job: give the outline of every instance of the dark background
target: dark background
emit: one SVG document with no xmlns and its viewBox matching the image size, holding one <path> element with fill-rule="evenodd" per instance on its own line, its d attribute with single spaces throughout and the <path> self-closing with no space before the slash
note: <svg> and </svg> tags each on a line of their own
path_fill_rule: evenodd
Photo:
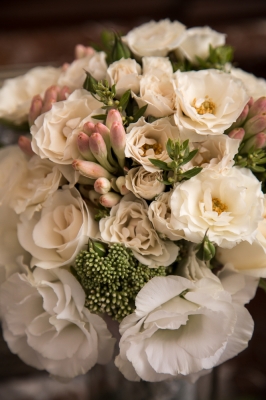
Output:
<svg viewBox="0 0 266 400">
<path fill-rule="evenodd" d="M 266 0 L 225 0 L 221 1 L 207 0 L 135 0 L 131 1 L 119 0 L 97 0 L 93 1 L 83 0 L 47 0 L 43 1 L 33 0 L 1 0 L 0 15 L 0 79 L 9 76 L 14 76 L 34 65 L 59 65 L 73 60 L 75 44 L 80 43 L 87 45 L 98 40 L 102 29 L 110 28 L 125 32 L 135 26 L 153 19 L 169 18 L 183 23 L 188 27 L 207 25 L 216 30 L 227 34 L 227 43 L 235 47 L 235 65 L 258 76 L 266 78 Z M 255 332 L 248 349 L 235 358 L 216 368 L 213 378 L 216 390 L 209 399 L 214 400 L 266 400 L 266 295 L 260 288 L 255 298 L 248 307 L 255 321 Z M 17 357 L 10 354 L 4 342 L 0 342 L 0 396 L 1 400 L 1 387 L 12 386 L 16 379 L 32 377 L 40 379 L 41 374 L 23 364 Z M 203 379 L 198 385 L 202 391 L 207 381 Z M 50 396 L 52 400 L 67 397 L 54 397 Z M 35 399 L 26 395 L 25 400 Z M 14 397 L 14 400 L 21 399 L 25 397 Z M 203 395 L 200 400 L 207 400 Z"/>
</svg>

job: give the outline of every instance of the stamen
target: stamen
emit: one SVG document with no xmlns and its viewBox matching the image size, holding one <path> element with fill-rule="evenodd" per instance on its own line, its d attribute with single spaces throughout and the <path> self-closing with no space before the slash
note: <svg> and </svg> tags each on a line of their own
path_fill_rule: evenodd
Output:
<svg viewBox="0 0 266 400">
<path fill-rule="evenodd" d="M 144 144 L 141 148 L 144 152 L 143 156 L 146 156 L 146 151 L 150 149 L 153 149 L 156 156 L 157 155 L 158 155 L 162 153 L 163 149 L 162 150 L 162 145 L 158 143 L 153 143 L 155 144 Z"/>
<path fill-rule="evenodd" d="M 193 99 L 192 105 L 196 110 L 199 115 L 203 115 L 207 113 L 214 114 L 215 112 L 216 106 L 214 102 L 206 96 L 205 95 L 205 99 L 199 107 L 196 106 L 196 98 Z"/>
<path fill-rule="evenodd" d="M 216 198 L 213 198 L 212 201 L 212 211 L 216 211 L 218 214 L 219 216 L 222 212 L 226 212 L 228 209 L 227 205 L 221 202 L 220 199 Z"/>
</svg>

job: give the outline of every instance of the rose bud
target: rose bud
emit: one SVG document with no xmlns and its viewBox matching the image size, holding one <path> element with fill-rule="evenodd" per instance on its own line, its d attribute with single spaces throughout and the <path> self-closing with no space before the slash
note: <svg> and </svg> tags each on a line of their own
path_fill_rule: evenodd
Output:
<svg viewBox="0 0 266 400">
<path fill-rule="evenodd" d="M 93 55 L 95 51 L 94 50 L 92 47 L 85 47 L 85 46 L 81 44 L 77 44 L 75 47 L 75 59 L 80 59 L 85 57 L 89 55 Z"/>
<path fill-rule="evenodd" d="M 128 188 L 126 186 L 126 180 L 124 176 L 119 176 L 121 177 L 118 177 L 116 181 L 116 185 L 119 190 L 119 192 L 122 194 L 120 195 L 125 195 L 129 193 L 130 192 Z"/>
<path fill-rule="evenodd" d="M 111 173 L 115 173 L 117 170 L 117 168 L 112 166 L 109 162 L 107 158 L 108 152 L 107 153 L 107 148 L 103 138 L 100 133 L 96 132 L 89 137 L 89 145 L 92 153 L 99 163 Z"/>
<path fill-rule="evenodd" d="M 109 180 L 103 177 L 99 178 L 94 182 L 94 189 L 97 193 L 104 194 L 108 193 L 111 189 L 111 184 Z"/>
<path fill-rule="evenodd" d="M 120 122 L 121 124 L 123 123 L 122 118 L 119 112 L 120 111 L 114 110 L 116 109 L 111 109 L 108 113 L 106 121 L 106 125 L 110 130 L 111 128 L 113 123 L 116 122 Z"/>
<path fill-rule="evenodd" d="M 250 97 L 250 99 L 248 103 L 246 104 L 250 107 L 249 108 L 253 105 L 254 101 L 253 97 Z"/>
<path fill-rule="evenodd" d="M 122 198 L 118 193 L 110 192 L 106 194 L 100 196 L 99 201 L 102 206 L 109 208 L 111 208 L 119 203 Z"/>
<path fill-rule="evenodd" d="M 114 122 L 112 125 L 110 132 L 111 145 L 114 152 L 117 157 L 120 167 L 123 168 L 125 163 L 125 151 L 124 153 L 126 142 L 126 134 L 123 126 L 122 123 L 118 122 Z"/>
<path fill-rule="evenodd" d="M 245 134 L 245 130 L 242 128 L 236 128 L 229 132 L 228 136 L 233 139 L 238 139 L 242 140 L 244 138 Z"/>
<path fill-rule="evenodd" d="M 265 147 L 266 143 L 266 135 L 264 132 L 260 132 L 262 133 L 259 133 L 250 137 L 245 144 L 241 150 L 241 153 L 248 153 L 248 152 L 253 146 L 256 150 L 257 149 Z"/>
<path fill-rule="evenodd" d="M 58 96 L 57 100 L 59 101 L 63 101 L 67 99 L 71 92 L 69 87 L 65 86 L 62 88 L 61 88 L 58 94 Z"/>
<path fill-rule="evenodd" d="M 266 127 L 266 116 L 262 115 L 256 115 L 247 121 L 243 127 L 246 133 L 245 138 L 247 138 L 255 134 L 262 132 Z"/>
<path fill-rule="evenodd" d="M 96 131 L 95 128 L 95 124 L 91 122 L 86 122 L 83 126 L 83 132 L 89 136 Z"/>
<path fill-rule="evenodd" d="M 96 179 L 102 177 L 106 177 L 104 178 L 110 179 L 113 177 L 107 170 L 100 165 L 96 163 L 89 161 L 81 160 L 77 159 L 72 162 L 72 166 L 75 170 L 79 171 L 81 175 L 85 176 L 91 179 Z"/>
<path fill-rule="evenodd" d="M 86 160 L 90 161 L 97 162 L 96 158 L 93 155 L 90 149 L 89 142 L 89 138 L 85 133 L 81 132 L 80 132 L 77 139 L 77 143 L 78 149 L 81 154 Z"/>
<path fill-rule="evenodd" d="M 249 111 L 248 117 L 249 119 L 255 116 L 255 115 L 259 115 L 264 114 L 266 113 L 266 97 L 261 97 L 255 102 L 254 103 L 251 107 Z"/>
<path fill-rule="evenodd" d="M 31 144 L 31 143 L 30 139 L 25 136 L 20 136 L 18 140 L 18 145 L 20 148 L 26 155 L 31 157 L 32 156 L 35 154 L 32 149 Z"/>
<path fill-rule="evenodd" d="M 107 158 L 111 165 L 112 165 L 117 168 L 117 164 L 112 155 L 111 148 L 110 131 L 107 127 L 107 126 L 101 123 L 97 123 L 95 126 L 96 132 L 99 132 L 103 138 L 107 148 Z"/>
<path fill-rule="evenodd" d="M 48 88 L 45 93 L 43 102 L 42 113 L 44 113 L 48 111 L 52 108 L 52 103 L 53 105 L 56 101 L 57 103 L 57 97 L 60 90 L 60 88 L 59 87 L 54 85 Z"/>
<path fill-rule="evenodd" d="M 247 117 L 249 112 L 249 108 L 248 103 L 244 108 L 243 110 L 237 119 L 232 125 L 230 129 L 234 129 L 241 126 L 245 121 Z"/>
<path fill-rule="evenodd" d="M 35 95 L 32 100 L 28 118 L 29 124 L 31 126 L 33 125 L 38 116 L 40 116 L 42 112 L 43 102 L 41 97 L 39 96 L 41 95 Z"/>
</svg>

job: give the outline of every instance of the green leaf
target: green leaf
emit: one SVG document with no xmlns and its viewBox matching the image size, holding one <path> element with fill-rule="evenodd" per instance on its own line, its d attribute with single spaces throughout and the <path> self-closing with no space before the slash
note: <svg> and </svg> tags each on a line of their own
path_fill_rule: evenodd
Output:
<svg viewBox="0 0 266 400">
<path fill-rule="evenodd" d="M 131 53 L 128 46 L 124 43 L 119 35 L 115 33 L 114 36 L 114 44 L 111 53 L 110 59 L 111 63 L 112 63 L 121 59 L 122 58 L 126 59 L 131 57 Z"/>
<path fill-rule="evenodd" d="M 166 149 L 169 156 L 169 157 L 173 159 L 175 155 L 175 144 L 173 140 L 172 139 L 168 139 L 167 143 L 166 144 Z"/>
<path fill-rule="evenodd" d="M 185 164 L 192 160 L 197 153 L 198 151 L 198 149 L 194 149 L 196 150 L 191 151 L 187 157 L 185 157 L 183 161 L 180 165 L 180 166 Z"/>
<path fill-rule="evenodd" d="M 93 118 L 97 120 L 105 120 L 106 116 L 105 114 L 102 114 L 98 115 L 92 115 L 92 119 Z"/>
<path fill-rule="evenodd" d="M 149 105 L 146 105 L 140 108 L 139 109 L 133 116 L 134 120 L 133 118 L 133 122 L 137 122 L 144 114 L 145 113 L 148 106 Z"/>
<path fill-rule="evenodd" d="M 89 72 L 85 71 L 86 73 L 86 78 L 83 85 L 83 88 L 94 94 L 96 94 L 97 89 L 98 85 L 98 81 L 94 78 L 92 76 Z"/>
<path fill-rule="evenodd" d="M 202 168 L 200 167 L 195 167 L 191 169 L 182 173 L 180 176 L 184 179 L 189 179 L 195 176 L 199 173 L 201 172 Z"/>
<path fill-rule="evenodd" d="M 259 283 L 259 285 L 258 286 L 264 290 L 266 293 L 266 280 L 262 278 L 260 278 Z"/>
<path fill-rule="evenodd" d="M 265 168 L 263 167 L 258 166 L 254 165 L 256 166 L 250 166 L 249 168 L 254 172 L 264 172 L 265 170 Z"/>
<path fill-rule="evenodd" d="M 128 104 L 131 94 L 131 90 L 130 89 L 126 91 L 122 96 L 119 102 L 119 106 L 122 107 L 122 110 L 125 110 Z"/>
<path fill-rule="evenodd" d="M 167 166 L 167 163 L 164 162 L 160 160 L 154 159 L 149 159 L 150 162 L 155 166 L 162 170 L 169 171 L 172 169 Z"/>
</svg>

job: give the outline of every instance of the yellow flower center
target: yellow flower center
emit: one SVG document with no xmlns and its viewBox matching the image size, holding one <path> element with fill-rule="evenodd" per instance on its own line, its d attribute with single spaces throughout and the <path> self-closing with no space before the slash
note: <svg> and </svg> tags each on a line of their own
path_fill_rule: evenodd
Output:
<svg viewBox="0 0 266 400">
<path fill-rule="evenodd" d="M 158 143 L 153 143 L 155 144 L 144 144 L 141 148 L 144 152 L 143 156 L 146 156 L 146 151 L 150 149 L 153 149 L 154 150 L 154 154 L 157 155 L 161 154 L 163 150 L 162 145 Z"/>
<path fill-rule="evenodd" d="M 222 212 L 226 212 L 228 209 L 227 205 L 221 202 L 220 199 L 216 198 L 213 198 L 212 201 L 212 211 L 216 211 L 218 214 L 219 216 Z"/>
<path fill-rule="evenodd" d="M 192 105 L 196 110 L 199 115 L 203 115 L 207 113 L 214 114 L 215 112 L 216 106 L 214 102 L 207 96 L 205 96 L 205 99 L 198 108 L 196 105 L 196 98 L 193 99 Z"/>
</svg>

